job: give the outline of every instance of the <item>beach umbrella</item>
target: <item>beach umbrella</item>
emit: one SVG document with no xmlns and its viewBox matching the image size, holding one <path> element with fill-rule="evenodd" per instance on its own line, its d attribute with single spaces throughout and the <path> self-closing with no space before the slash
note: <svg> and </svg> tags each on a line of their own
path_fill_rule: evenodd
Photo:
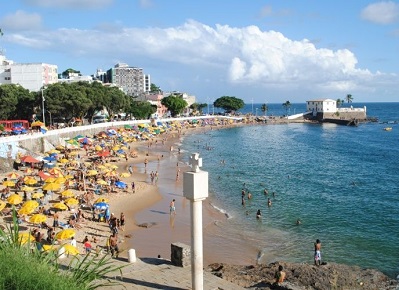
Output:
<svg viewBox="0 0 399 290">
<path fill-rule="evenodd" d="M 116 183 L 115 181 L 115 186 L 119 188 L 127 188 L 127 184 L 121 181 L 117 181 Z"/>
<path fill-rule="evenodd" d="M 27 168 L 26 168 L 24 172 L 27 174 L 31 174 L 35 171 L 31 168 L 29 167 Z"/>
<path fill-rule="evenodd" d="M 60 190 L 61 186 L 59 183 L 46 183 L 43 187 L 42 186 L 43 190 L 51 191 L 55 191 Z"/>
<path fill-rule="evenodd" d="M 120 177 L 125 178 L 129 177 L 132 175 L 130 173 L 126 172 L 123 173 L 122 174 L 121 172 Z"/>
<path fill-rule="evenodd" d="M 6 187 L 14 187 L 15 186 L 15 182 L 8 180 L 5 181 L 1 184 Z"/>
<path fill-rule="evenodd" d="M 52 207 L 56 209 L 62 210 L 66 210 L 68 209 L 67 205 L 63 204 L 65 203 L 60 202 L 58 203 L 53 204 L 53 205 Z"/>
<path fill-rule="evenodd" d="M 90 170 L 85 174 L 88 176 L 93 176 L 98 174 L 98 171 L 96 170 Z"/>
<path fill-rule="evenodd" d="M 62 151 L 66 148 L 62 145 L 57 145 L 56 148 L 58 150 Z"/>
<path fill-rule="evenodd" d="M 33 193 L 31 197 L 34 199 L 37 199 L 42 197 L 45 195 L 41 192 L 37 192 Z"/>
<path fill-rule="evenodd" d="M 64 177 L 62 176 L 60 176 L 56 178 L 54 182 L 60 184 L 65 183 L 67 179 Z"/>
<path fill-rule="evenodd" d="M 39 203 L 37 201 L 33 200 L 31 200 L 24 202 L 22 205 L 22 207 L 25 207 L 34 208 L 34 209 L 39 206 Z"/>
<path fill-rule="evenodd" d="M 108 184 L 105 180 L 101 179 L 99 179 L 98 181 L 97 179 L 97 184 L 102 185 L 108 185 Z"/>
<path fill-rule="evenodd" d="M 100 157 L 108 157 L 110 155 L 110 151 L 105 150 L 103 151 L 96 152 L 98 153 L 96 154 Z"/>
<path fill-rule="evenodd" d="M 65 202 L 68 206 L 77 205 L 79 204 L 79 200 L 78 200 L 75 198 L 71 197 L 71 198 L 66 199 Z"/>
<path fill-rule="evenodd" d="M 45 183 L 54 183 L 56 181 L 56 177 L 48 177 L 47 179 L 46 177 Z"/>
<path fill-rule="evenodd" d="M 6 207 L 6 203 L 4 201 L 0 200 L 0 211 L 4 209 Z"/>
<path fill-rule="evenodd" d="M 48 218 L 44 215 L 42 214 L 36 214 L 34 215 L 33 215 L 29 218 L 29 222 L 32 223 L 36 224 L 40 224 L 46 221 L 47 219 Z"/>
<path fill-rule="evenodd" d="M 75 177 L 71 175 L 67 175 L 63 177 L 66 179 L 72 179 Z"/>
<path fill-rule="evenodd" d="M 39 171 L 38 175 L 41 179 L 46 180 L 48 178 L 53 177 L 55 177 L 51 175 L 51 173 L 43 171 Z"/>
<path fill-rule="evenodd" d="M 21 160 L 22 162 L 29 163 L 36 163 L 40 162 L 39 160 L 29 155 L 22 157 Z"/>
<path fill-rule="evenodd" d="M 96 150 L 94 151 L 102 151 L 103 149 L 100 145 L 96 145 L 94 149 Z"/>
<path fill-rule="evenodd" d="M 32 234 L 28 232 L 22 232 L 24 233 L 19 233 L 18 236 L 18 240 L 21 245 L 25 244 L 29 242 L 34 242 L 35 240 L 34 236 L 30 235 Z"/>
<path fill-rule="evenodd" d="M 62 230 L 55 235 L 55 239 L 60 240 L 70 239 L 71 237 L 75 236 L 76 233 L 74 229 L 67 228 L 67 229 Z"/>
<path fill-rule="evenodd" d="M 48 245 L 49 244 L 44 244 L 43 246 L 43 250 L 47 252 L 50 251 L 56 250 L 58 247 L 57 245 L 52 245 L 54 244 Z"/>
<path fill-rule="evenodd" d="M 98 202 L 100 203 L 96 203 L 92 206 L 96 209 L 104 210 L 108 208 L 109 208 L 109 204 L 104 202 Z"/>
<path fill-rule="evenodd" d="M 101 198 L 96 199 L 94 203 L 96 204 L 97 203 L 109 203 L 109 199 L 104 197 L 99 197 Z"/>
<path fill-rule="evenodd" d="M 61 193 L 62 198 L 63 197 L 73 197 L 75 196 L 74 192 L 73 192 L 69 189 L 66 190 Z"/>
<path fill-rule="evenodd" d="M 65 158 L 61 158 L 63 159 L 58 160 L 58 162 L 64 164 L 69 162 L 69 160 Z"/>
<path fill-rule="evenodd" d="M 18 214 L 21 215 L 28 215 L 34 212 L 35 210 L 35 208 L 33 207 L 22 207 L 18 210 Z"/>
<path fill-rule="evenodd" d="M 13 179 L 17 179 L 20 175 L 19 174 L 15 172 L 10 172 L 12 173 L 8 173 L 7 176 L 8 178 Z"/>
<path fill-rule="evenodd" d="M 43 160 L 48 162 L 52 162 L 56 161 L 56 158 L 53 156 L 46 156 L 48 157 L 44 157 Z"/>
<path fill-rule="evenodd" d="M 28 177 L 25 177 L 23 182 L 25 183 L 23 184 L 30 185 L 34 185 L 38 183 L 38 181 L 34 178 L 30 176 L 26 176 Z"/>
<path fill-rule="evenodd" d="M 115 171 L 109 171 L 104 175 L 108 177 L 116 176 L 117 174 L 117 172 Z"/>
<path fill-rule="evenodd" d="M 21 190 L 26 192 L 30 192 L 34 191 L 34 188 L 29 186 L 23 186 L 21 189 Z"/>
<path fill-rule="evenodd" d="M 15 205 L 20 204 L 23 200 L 23 198 L 17 194 L 13 194 L 11 195 L 7 198 L 7 202 L 10 204 Z"/>
<path fill-rule="evenodd" d="M 70 244 L 66 244 L 61 247 L 64 248 L 64 252 L 65 254 L 76 255 L 80 254 L 79 250 L 74 246 Z"/>
<path fill-rule="evenodd" d="M 55 167 L 51 169 L 50 168 L 49 173 L 55 177 L 58 177 L 63 176 L 62 169 L 58 168 L 59 167 Z"/>
</svg>

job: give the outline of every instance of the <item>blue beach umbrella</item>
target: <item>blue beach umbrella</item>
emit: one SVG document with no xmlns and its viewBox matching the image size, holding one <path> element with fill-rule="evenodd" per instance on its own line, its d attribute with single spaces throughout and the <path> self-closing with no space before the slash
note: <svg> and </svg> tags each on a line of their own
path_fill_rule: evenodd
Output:
<svg viewBox="0 0 399 290">
<path fill-rule="evenodd" d="M 119 188 L 127 188 L 127 184 L 121 181 L 117 181 L 116 183 L 115 181 L 115 186 Z"/>
<path fill-rule="evenodd" d="M 109 204 L 104 202 L 98 202 L 100 203 L 96 203 L 92 206 L 96 209 L 104 210 L 108 208 L 109 208 Z"/>
</svg>

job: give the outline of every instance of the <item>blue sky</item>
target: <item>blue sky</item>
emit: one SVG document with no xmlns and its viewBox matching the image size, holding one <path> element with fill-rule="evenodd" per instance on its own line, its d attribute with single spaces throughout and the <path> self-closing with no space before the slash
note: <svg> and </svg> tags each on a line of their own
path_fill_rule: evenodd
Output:
<svg viewBox="0 0 399 290">
<path fill-rule="evenodd" d="M 58 65 L 59 73 L 68 68 L 79 70 L 85 75 L 94 74 L 97 68 L 106 70 L 121 62 L 144 69 L 145 74 L 151 74 L 151 81 L 166 91 L 176 90 L 194 95 L 203 103 L 224 95 L 235 96 L 242 99 L 247 103 L 280 103 L 288 100 L 293 103 L 319 98 L 344 99 L 347 94 L 352 94 L 355 102 L 399 101 L 399 1 L 355 1 L 339 0 L 331 1 L 309 0 L 264 1 L 254 0 L 205 0 L 199 1 L 151 0 L 14 0 L 2 3 L 0 13 L 0 26 L 5 34 L 0 39 L 0 45 L 8 58 L 18 63 L 27 62 L 42 62 Z"/>
</svg>

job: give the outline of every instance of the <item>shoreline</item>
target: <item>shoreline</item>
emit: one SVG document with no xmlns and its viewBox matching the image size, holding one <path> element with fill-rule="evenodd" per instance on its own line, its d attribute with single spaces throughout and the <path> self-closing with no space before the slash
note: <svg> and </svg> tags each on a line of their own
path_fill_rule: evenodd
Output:
<svg viewBox="0 0 399 290">
<path fill-rule="evenodd" d="M 129 163 L 133 165 L 134 174 L 126 180 L 129 186 L 130 179 L 140 184 L 137 194 L 127 193 L 119 193 L 111 197 L 110 206 L 117 216 L 123 211 L 126 215 L 127 223 L 125 231 L 120 231 L 122 241 L 121 246 L 124 250 L 120 257 L 126 257 L 126 249 L 134 248 L 138 257 L 155 257 L 159 255 L 166 259 L 170 259 L 170 242 L 182 242 L 190 245 L 190 236 L 189 203 L 182 195 L 182 176 L 179 182 L 175 182 L 176 163 L 179 162 L 179 167 L 183 173 L 188 168 L 182 160 L 186 152 L 179 154 L 175 150 L 171 154 L 169 147 L 183 142 L 184 134 L 194 134 L 199 131 L 211 129 L 203 128 L 189 129 L 183 133 L 183 137 L 179 137 L 177 133 L 167 132 L 168 138 L 164 145 L 158 145 L 149 151 L 147 175 L 144 171 L 144 161 L 147 149 L 146 142 L 138 142 L 130 144 L 138 153 L 139 157 L 131 159 L 126 163 L 123 159 L 115 164 L 119 165 L 118 172 L 125 172 Z M 226 220 L 226 216 L 211 205 L 212 200 L 210 196 L 203 204 L 203 213 L 204 227 L 203 231 L 204 241 L 204 265 L 220 262 L 237 265 L 251 265 L 256 264 L 256 256 L 259 250 L 243 241 L 239 239 L 225 243 L 222 228 L 215 225 L 222 223 Z M 87 226 L 95 228 L 95 231 L 85 230 L 77 235 L 78 245 L 82 249 L 80 242 L 85 235 L 97 235 L 101 238 L 95 244 L 102 247 L 105 243 L 105 239 L 109 234 L 107 227 L 103 224 L 97 223 L 97 227 L 88 221 Z M 170 198 L 176 198 L 177 214 L 173 222 L 168 211 Z M 159 168 L 160 177 L 157 185 L 150 184 L 148 173 Z M 153 223 L 157 223 L 147 229 L 136 225 L 143 223 Z M 157 158 L 160 154 L 165 156 L 158 162 Z M 224 127 L 216 127 L 220 129 Z"/>
</svg>

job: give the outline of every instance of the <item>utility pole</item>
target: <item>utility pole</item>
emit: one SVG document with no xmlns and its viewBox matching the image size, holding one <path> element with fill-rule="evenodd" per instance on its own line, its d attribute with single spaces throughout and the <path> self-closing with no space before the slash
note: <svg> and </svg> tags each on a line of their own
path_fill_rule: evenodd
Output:
<svg viewBox="0 0 399 290">
<path fill-rule="evenodd" d="M 251 113 L 253 116 L 254 106 L 254 102 L 253 97 L 251 100 L 252 104 L 252 108 Z"/>
<path fill-rule="evenodd" d="M 44 101 L 45 103 L 44 92 L 45 88 L 43 87 L 41 88 L 42 98 L 42 113 L 43 123 L 45 127 L 45 114 Z"/>
</svg>

